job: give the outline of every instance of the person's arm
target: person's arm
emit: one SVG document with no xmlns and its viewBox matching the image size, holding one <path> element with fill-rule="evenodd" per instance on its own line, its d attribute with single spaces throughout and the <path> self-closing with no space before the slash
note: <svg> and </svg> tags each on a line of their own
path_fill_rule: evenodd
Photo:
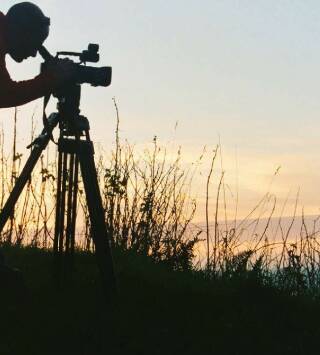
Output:
<svg viewBox="0 0 320 355">
<path fill-rule="evenodd" d="M 46 95 L 55 87 L 56 83 L 55 77 L 49 74 L 51 73 L 44 73 L 39 75 L 33 79 L 30 80 L 17 82 L 12 80 L 6 68 L 4 57 L 0 61 L 0 108 L 16 107 L 22 105 Z"/>
</svg>

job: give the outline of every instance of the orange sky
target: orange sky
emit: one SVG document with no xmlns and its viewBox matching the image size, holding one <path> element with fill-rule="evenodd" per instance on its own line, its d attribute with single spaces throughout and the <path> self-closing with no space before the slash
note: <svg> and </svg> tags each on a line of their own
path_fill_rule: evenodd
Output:
<svg viewBox="0 0 320 355">
<path fill-rule="evenodd" d="M 101 49 L 101 65 L 113 65 L 113 83 L 109 89 L 83 87 L 82 110 L 90 119 L 93 139 L 109 149 L 114 142 L 115 114 L 111 97 L 117 97 L 121 119 L 121 138 L 140 146 L 147 144 L 156 134 L 163 145 L 182 146 L 183 160 L 186 167 L 197 159 L 205 144 L 210 152 L 221 139 L 223 150 L 223 167 L 227 183 L 234 196 L 229 193 L 230 216 L 234 213 L 233 200 L 238 187 L 239 200 L 238 217 L 245 216 L 268 190 L 272 179 L 271 192 L 277 196 L 278 215 L 286 196 L 290 193 L 285 215 L 292 214 L 296 191 L 300 187 L 299 211 L 305 205 L 305 214 L 317 214 L 320 200 L 319 181 L 319 123 L 320 109 L 319 72 L 320 54 L 318 40 L 320 33 L 320 4 L 315 1 L 242 1 L 174 0 L 168 3 L 151 0 L 106 2 L 101 0 L 81 3 L 79 7 L 79 1 L 40 0 L 35 1 L 52 20 L 51 33 L 45 45 L 53 52 L 60 50 L 83 50 L 89 42 L 99 42 Z M 18 132 L 21 150 L 28 144 L 32 113 L 35 109 L 39 130 L 41 126 L 41 100 L 19 108 Z M 8 60 L 8 67 L 14 79 L 19 80 L 34 76 L 39 72 L 40 57 L 20 64 Z M 205 195 L 205 180 L 210 160 L 207 155 L 192 188 L 193 194 L 199 199 L 199 212 L 196 219 L 202 220 Z M 1 110 L 0 117 L 9 145 L 12 129 L 12 110 Z M 212 180 L 210 210 L 214 210 L 216 185 L 221 168 L 219 162 Z M 17 1 L 3 0 L 0 8 L 4 12 Z M 48 107 L 48 113 L 55 110 L 54 102 Z M 273 174 L 280 165 L 279 173 L 273 180 Z M 178 120 L 178 129 L 173 130 Z"/>
</svg>

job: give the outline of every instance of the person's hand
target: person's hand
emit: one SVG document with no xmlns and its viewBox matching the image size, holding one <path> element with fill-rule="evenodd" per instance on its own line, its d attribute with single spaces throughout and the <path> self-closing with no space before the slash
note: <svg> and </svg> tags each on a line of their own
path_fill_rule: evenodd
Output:
<svg viewBox="0 0 320 355">
<path fill-rule="evenodd" d="M 47 71 L 48 74 L 52 76 L 56 86 L 58 87 L 64 84 L 70 83 L 71 82 L 75 80 L 76 76 L 77 68 L 76 64 L 69 59 L 59 59 L 48 66 Z"/>
</svg>

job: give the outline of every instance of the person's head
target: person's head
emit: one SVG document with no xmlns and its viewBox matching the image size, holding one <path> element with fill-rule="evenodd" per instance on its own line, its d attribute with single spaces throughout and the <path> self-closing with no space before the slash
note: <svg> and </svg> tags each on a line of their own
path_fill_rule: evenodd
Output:
<svg viewBox="0 0 320 355">
<path fill-rule="evenodd" d="M 10 8 L 6 15 L 7 23 L 7 52 L 16 62 L 20 62 L 29 57 L 35 57 L 39 48 L 48 36 L 49 33 L 50 19 L 44 15 L 39 7 L 29 2 L 23 2 L 15 5 Z"/>
</svg>

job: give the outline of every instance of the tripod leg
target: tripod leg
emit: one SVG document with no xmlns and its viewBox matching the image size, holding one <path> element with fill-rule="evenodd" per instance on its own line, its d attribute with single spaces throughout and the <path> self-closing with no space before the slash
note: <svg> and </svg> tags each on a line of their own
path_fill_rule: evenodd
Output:
<svg viewBox="0 0 320 355">
<path fill-rule="evenodd" d="M 66 154 L 59 150 L 58 157 L 58 166 L 57 189 L 56 202 L 55 221 L 54 240 L 53 244 L 54 258 L 54 269 L 53 275 L 57 286 L 60 287 L 62 286 L 62 282 L 63 260 L 62 256 L 63 240 L 63 233 L 61 237 L 61 234 L 63 231 L 63 223 L 61 228 L 62 221 L 64 218 L 64 210 L 62 201 L 65 197 L 63 195 L 63 173 L 65 169 L 64 159 Z"/>
<path fill-rule="evenodd" d="M 67 168 L 67 164 L 68 154 L 65 152 L 63 152 L 62 157 L 62 180 L 61 195 L 61 199 L 59 208 L 61 209 L 60 211 L 59 232 L 59 246 L 58 250 L 60 254 L 62 254 L 64 249 L 64 238 L 65 230 L 64 226 L 65 222 L 65 215 L 66 193 L 66 184 L 68 172 Z"/>
<path fill-rule="evenodd" d="M 58 156 L 58 168 L 57 189 L 56 203 L 55 224 L 55 230 L 53 248 L 55 256 L 56 255 L 58 254 L 59 246 L 59 232 L 61 209 L 61 194 L 62 174 L 62 155 L 63 153 L 59 151 Z"/>
<path fill-rule="evenodd" d="M 64 230 L 65 208 L 66 182 L 67 176 L 67 153 L 59 151 L 58 162 L 58 174 L 57 185 L 56 208 L 55 232 L 54 237 L 54 251 L 55 255 L 62 254 L 64 247 Z"/>
<path fill-rule="evenodd" d="M 73 181 L 74 183 L 75 154 L 70 154 L 69 161 L 69 171 L 68 182 L 67 203 L 67 215 L 66 236 L 66 241 L 65 250 L 67 255 L 70 256 L 71 252 L 71 245 L 72 235 L 71 237 L 72 229 L 72 219 L 73 213 L 72 209 L 73 203 L 72 199 L 73 195 L 73 188 L 74 190 Z"/>
<path fill-rule="evenodd" d="M 71 229 L 70 233 L 71 235 L 71 254 L 75 253 L 74 252 L 75 242 L 75 227 L 76 223 L 77 207 L 78 186 L 78 179 L 79 161 L 77 153 L 75 156 L 75 167 L 74 165 L 75 170 L 74 172 L 73 189 L 72 204 Z"/>
<path fill-rule="evenodd" d="M 50 139 L 50 134 L 42 134 L 39 143 L 34 146 L 28 159 L 20 175 L 17 179 L 13 189 L 8 198 L 0 214 L 0 233 L 1 233 L 8 219 L 13 212 L 16 203 L 26 184 L 30 178 L 33 170 L 36 164 L 40 157 L 42 152 L 46 147 Z"/>
<path fill-rule="evenodd" d="M 92 142 L 84 141 L 79 142 L 79 157 L 81 172 L 83 180 L 91 223 L 92 238 L 94 242 L 98 266 L 102 277 L 103 285 L 107 295 L 108 296 L 115 292 L 116 288 L 114 269 L 110 245 L 110 239 L 107 233 L 103 208 L 94 160 Z"/>
</svg>

